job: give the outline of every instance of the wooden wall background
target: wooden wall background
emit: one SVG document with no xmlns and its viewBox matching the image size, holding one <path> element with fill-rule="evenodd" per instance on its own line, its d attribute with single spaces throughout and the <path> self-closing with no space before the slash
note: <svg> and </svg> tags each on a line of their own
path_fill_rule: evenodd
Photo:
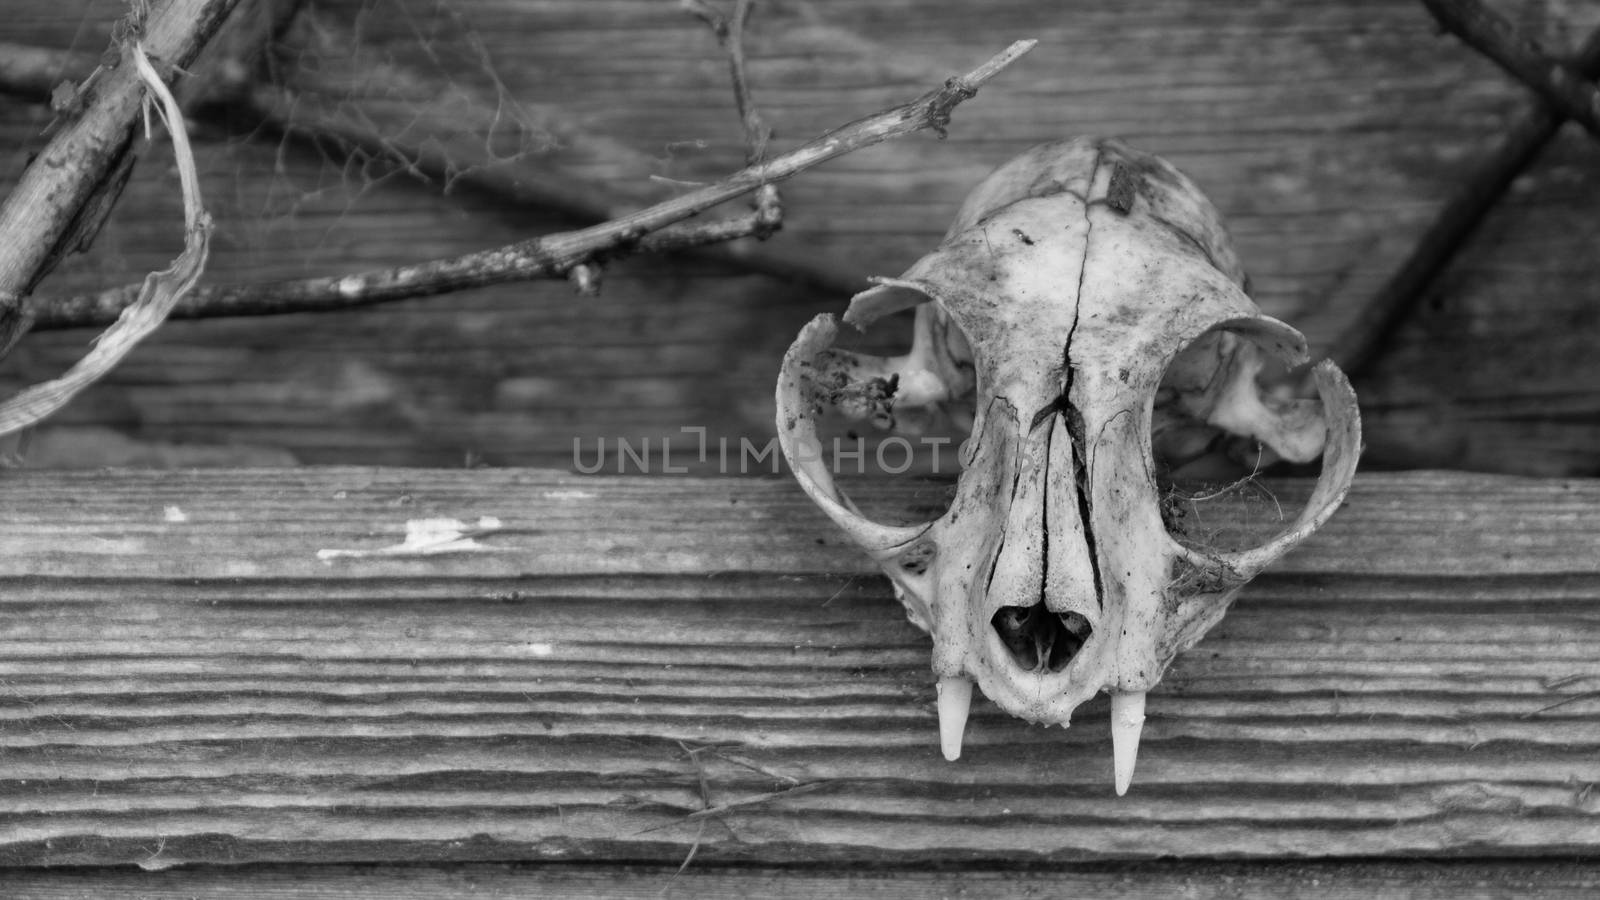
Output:
<svg viewBox="0 0 1600 900">
<path fill-rule="evenodd" d="M 638 259 L 611 267 L 601 297 L 580 300 L 565 283 L 517 284 L 345 313 L 173 324 L 33 439 L 31 465 L 372 464 L 571 466 L 573 438 L 668 436 L 691 424 L 729 438 L 767 436 L 776 363 L 801 323 L 820 311 L 837 311 L 866 273 L 895 274 L 936 242 L 960 197 L 991 167 L 1041 139 L 1106 132 L 1167 156 L 1194 176 L 1228 217 L 1264 308 L 1325 346 L 1403 258 L 1423 226 L 1531 96 L 1437 27 L 1414 0 L 1164 0 L 1144 4 L 773 0 L 761 4 L 748 41 L 755 94 L 784 147 L 917 93 L 1024 36 L 1041 40 L 1034 52 L 959 111 L 947 141 L 917 135 L 808 171 L 787 187 L 787 227 L 760 252 L 824 264 L 823 284 L 798 282 L 706 258 Z M 742 153 L 722 56 L 704 25 L 662 0 L 315 0 L 278 51 L 280 79 L 302 120 L 358 122 L 471 167 L 597 184 L 613 206 L 637 204 L 675 189 L 651 176 L 697 182 L 736 168 Z M 1531 474 L 1600 473 L 1600 147 L 1569 126 L 1516 187 L 1412 319 L 1392 335 L 1379 364 L 1359 379 L 1373 467 L 1452 467 Z M 434 181 L 257 128 L 242 114 L 227 128 L 210 118 L 201 130 L 205 188 L 220 228 L 209 277 L 229 282 L 349 271 L 476 249 L 575 224 L 572 218 Z M 72 260 L 44 289 L 68 294 L 135 280 L 177 247 L 179 209 L 167 150 L 148 151 L 117 213 L 89 255 Z M 122 4 L 108 0 L 12 0 L 0 38 L 97 54 Z M 1568 52 L 1600 19 L 1600 5 L 1559 0 L 1503 0 L 1495 5 L 1553 51 Z M 5 388 L 49 377 L 81 353 L 88 331 L 33 334 L 0 367 Z M 13 180 L 51 114 L 38 103 L 0 95 L 0 191 Z"/>
</svg>

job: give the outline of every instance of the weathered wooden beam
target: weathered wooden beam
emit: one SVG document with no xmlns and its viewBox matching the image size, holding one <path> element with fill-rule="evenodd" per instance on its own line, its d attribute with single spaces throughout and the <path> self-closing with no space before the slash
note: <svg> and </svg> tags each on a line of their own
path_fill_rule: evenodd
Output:
<svg viewBox="0 0 1600 900">
<path fill-rule="evenodd" d="M 700 863 L 1061 863 L 1155 857 L 1380 857 L 1589 854 L 1600 846 L 1600 611 L 1600 483 L 1429 474 L 1364 476 L 1329 527 L 1249 587 L 1223 625 L 1177 662 L 1151 698 L 1138 778 L 1127 798 L 1112 795 L 1106 704 L 1087 704 L 1070 731 L 1032 728 L 979 701 L 960 763 L 939 756 L 927 639 L 907 624 L 887 585 L 785 479 L 595 478 L 531 470 L 448 471 L 351 468 L 180 473 L 8 474 L 0 483 L 0 862 L 6 865 L 284 861 L 623 860 L 676 866 L 695 846 Z M 480 550 L 350 557 L 403 544 L 408 520 L 458 519 Z M 865 500 L 910 509 L 938 502 L 942 483 L 886 484 Z M 1218 523 L 1277 510 L 1266 500 L 1216 513 Z M 1306 485 L 1273 486 L 1287 513 Z"/>
<path fill-rule="evenodd" d="M 321 898 L 348 900 L 505 900 L 575 898 L 650 900 L 662 898 L 802 900 L 821 897 L 860 900 L 913 900 L 968 896 L 996 900 L 1033 900 L 1040 897 L 1092 897 L 1101 900 L 1139 900 L 1159 896 L 1180 896 L 1188 900 L 1347 900 L 1366 896 L 1391 900 L 1497 900 L 1508 897 L 1538 897 L 1542 900 L 1589 900 L 1600 887 L 1600 864 L 1535 860 L 1466 861 L 1444 865 L 1434 861 L 1385 860 L 1286 864 L 1151 862 L 982 871 L 824 868 L 697 868 L 596 865 L 306 866 L 204 867 L 152 872 L 105 869 L 0 871 L 0 880 L 9 900 L 79 900 L 86 897 L 137 897 L 141 900 L 243 900 Z"/>
</svg>

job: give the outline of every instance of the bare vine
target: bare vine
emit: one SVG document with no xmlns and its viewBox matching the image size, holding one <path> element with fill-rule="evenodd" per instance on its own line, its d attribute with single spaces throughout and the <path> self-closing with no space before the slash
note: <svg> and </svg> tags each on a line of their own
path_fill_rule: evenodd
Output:
<svg viewBox="0 0 1600 900">
<path fill-rule="evenodd" d="M 785 153 L 753 163 L 723 179 L 646 208 L 582 229 L 538 237 L 505 246 L 452 257 L 354 274 L 227 286 L 201 285 L 172 311 L 175 318 L 261 315 L 351 308 L 507 282 L 545 278 L 593 278 L 596 268 L 621 257 L 640 252 L 669 252 L 721 242 L 772 227 L 773 206 L 728 220 L 688 225 L 683 221 L 729 200 L 772 186 L 814 166 L 865 147 L 922 130 L 944 131 L 953 109 L 1032 48 L 1035 41 L 1018 41 L 969 73 L 954 77 L 911 101 L 851 122 Z M 137 295 L 136 286 L 126 286 L 99 294 L 37 301 L 31 306 L 37 329 L 79 327 L 112 321 Z"/>
</svg>

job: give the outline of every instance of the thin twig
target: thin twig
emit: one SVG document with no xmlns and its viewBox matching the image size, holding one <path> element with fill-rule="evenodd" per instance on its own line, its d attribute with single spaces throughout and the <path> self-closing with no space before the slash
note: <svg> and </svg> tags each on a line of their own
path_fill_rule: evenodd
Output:
<svg viewBox="0 0 1600 900">
<path fill-rule="evenodd" d="M 1600 698 L 1600 692 L 1586 692 L 1574 695 L 1523 714 L 1519 718 L 1528 719 L 1570 704 L 1591 699 Z"/>
<path fill-rule="evenodd" d="M 1511 22 L 1478 0 L 1422 0 L 1441 25 L 1538 93 L 1565 116 L 1579 123 L 1594 136 L 1600 139 L 1600 90 L 1582 73 L 1548 56 L 1539 45 L 1519 32 Z"/>
<path fill-rule="evenodd" d="M 1209 493 L 1193 495 L 1185 499 L 1192 504 L 1214 500 L 1247 486 L 1259 478 L 1262 461 L 1264 454 L 1258 442 L 1255 461 L 1252 471 L 1238 479 Z M 1269 490 L 1265 492 L 1273 499 L 1276 505 L 1276 499 Z M 1279 518 L 1283 518 L 1281 506 L 1279 506 Z"/>
<path fill-rule="evenodd" d="M 852 575 L 825 601 L 820 606 L 826 608 L 835 600 L 839 597 L 851 586 L 854 581 L 856 576 Z"/>
<path fill-rule="evenodd" d="M 765 122 L 754 103 L 750 89 L 743 43 L 743 38 L 753 6 L 753 0 L 736 0 L 732 17 L 726 20 L 705 0 L 683 0 L 685 7 L 708 23 L 728 57 L 731 83 L 734 91 L 736 107 L 745 136 L 747 165 L 755 165 L 765 159 L 773 131 Z M 754 236 L 763 240 L 779 229 L 782 223 L 782 209 L 781 198 L 775 184 L 762 186 L 756 193 L 754 204 L 757 214 L 756 220 L 759 230 Z"/>
<path fill-rule="evenodd" d="M 683 0 L 684 7 L 706 22 L 718 39 L 729 57 L 730 73 L 737 109 L 745 135 L 747 150 L 746 162 L 753 165 L 765 157 L 772 133 L 754 104 L 750 91 L 743 45 L 743 37 L 753 5 L 752 0 L 737 0 L 732 18 L 725 18 L 705 0 Z"/>
<path fill-rule="evenodd" d="M 646 834 L 704 819 L 719 816 L 738 809 L 761 805 L 807 794 L 831 784 L 832 780 L 807 782 L 778 790 L 761 794 L 688 813 L 676 821 L 641 830 L 635 834 Z"/>
<path fill-rule="evenodd" d="M 481 261 L 514 248 L 504 248 L 456 258 L 353 275 L 234 285 L 202 285 L 192 292 L 169 316 L 174 319 L 256 316 L 351 309 L 412 298 L 438 295 L 469 288 L 519 280 L 572 277 L 574 270 L 584 267 L 602 254 L 568 250 L 561 259 L 553 257 L 542 264 L 536 259 L 525 265 L 511 260 L 485 266 Z M 36 301 L 33 329 L 43 331 L 99 325 L 114 320 L 136 295 L 136 286 L 126 285 L 106 292 Z M 673 253 L 728 241 L 752 234 L 757 214 L 753 212 L 740 217 L 709 223 L 670 226 L 640 239 L 630 251 L 641 253 Z M 572 279 L 582 296 L 585 276 L 596 277 L 593 269 Z M 560 259 L 576 260 L 565 265 Z"/>
<path fill-rule="evenodd" d="M 942 132 L 954 107 L 975 95 L 981 86 L 1033 48 L 1035 41 L 1018 41 L 977 69 L 907 103 L 851 122 L 784 154 L 743 169 L 714 184 L 588 228 L 549 235 L 498 248 L 450 258 L 349 275 L 243 285 L 199 288 L 173 314 L 178 317 L 253 315 L 349 308 L 506 282 L 555 277 L 563 279 L 576 264 L 597 263 L 642 250 L 677 250 L 722 240 L 732 230 L 748 227 L 744 219 L 701 226 L 676 226 L 681 221 L 724 202 L 787 179 L 814 166 L 865 147 L 926 129 Z M 59 299 L 36 307 L 37 328 L 77 327 L 105 322 L 126 305 L 126 290 L 62 303 Z"/>
<path fill-rule="evenodd" d="M 705 747 L 691 748 L 686 742 L 679 740 L 679 744 L 695 768 L 699 783 L 699 792 L 702 810 L 709 809 L 713 806 L 707 774 L 698 754 L 710 748 Z M 663 897 L 670 888 L 671 883 L 687 869 L 697 854 L 703 840 L 708 819 L 702 819 L 699 823 L 695 837 L 684 859 L 661 892 Z"/>
<path fill-rule="evenodd" d="M 696 811 L 685 816 L 681 822 L 686 822 L 723 815 L 734 810 L 768 804 L 774 802 L 808 794 L 831 784 L 831 779 L 798 784 L 793 786 Z"/>
<path fill-rule="evenodd" d="M 801 783 L 800 779 L 771 770 L 743 757 L 732 755 L 726 751 L 739 748 L 739 744 L 713 745 L 700 748 L 714 754 L 720 759 L 730 763 L 750 770 L 779 782 L 786 782 L 791 785 L 796 785 Z"/>
<path fill-rule="evenodd" d="M 1505 139 L 1474 171 L 1466 176 L 1457 192 L 1439 212 L 1403 264 L 1360 309 L 1335 340 L 1327 355 L 1352 377 L 1360 376 L 1375 360 L 1389 335 L 1416 309 L 1441 271 L 1446 267 L 1517 178 L 1559 132 L 1564 118 L 1540 99 L 1511 128 Z M 1600 27 L 1589 34 L 1572 64 L 1575 70 L 1590 78 L 1600 78 Z M 1307 385 L 1311 367 L 1304 368 Z"/>
<path fill-rule="evenodd" d="M 698 779 L 701 804 L 703 809 L 708 809 L 713 806 L 708 777 L 698 754 L 712 748 L 706 747 L 691 748 L 686 742 L 679 740 L 677 742 L 695 768 Z"/>
<path fill-rule="evenodd" d="M 702 844 L 707 820 L 701 820 L 697 828 L 695 837 L 685 857 L 680 865 L 675 871 L 658 896 L 666 896 L 676 878 L 682 875 L 690 865 L 696 856 Z"/>
</svg>

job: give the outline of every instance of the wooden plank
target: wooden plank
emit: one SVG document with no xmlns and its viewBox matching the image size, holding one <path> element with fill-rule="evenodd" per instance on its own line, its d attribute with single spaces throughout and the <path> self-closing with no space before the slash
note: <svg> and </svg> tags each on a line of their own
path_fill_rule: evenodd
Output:
<svg viewBox="0 0 1600 900">
<path fill-rule="evenodd" d="M 1190 900 L 1274 900 L 1288 896 L 1310 900 L 1487 900 L 1510 897 L 1589 898 L 1600 885 L 1600 868 L 1591 862 L 1503 861 L 1255 864 L 1146 862 L 1133 866 L 1082 866 L 1046 871 L 937 872 L 900 870 L 690 869 L 678 874 L 673 867 L 459 865 L 448 867 L 259 866 L 134 872 L 124 870 L 0 871 L 0 883 L 11 900 L 79 900 L 86 897 L 136 896 L 144 900 L 193 900 L 196 896 L 224 900 L 414 900 L 574 898 L 742 900 L 746 898 L 860 898 L 864 900 L 923 900 L 930 897 L 974 896 L 1001 900 L 1084 896 L 1117 900 L 1177 895 Z"/>
<path fill-rule="evenodd" d="M 894 274 L 935 245 L 960 197 L 994 165 L 1035 142 L 1080 133 L 1113 133 L 1168 157 L 1193 175 L 1226 215 L 1264 307 L 1326 345 L 1351 310 L 1374 291 L 1526 95 L 1492 66 L 1438 33 L 1423 7 L 1409 0 L 1295 1 L 1264 10 L 1249 0 L 1188 0 L 1072 7 L 1049 17 L 1027 0 L 971 5 L 898 2 L 762 4 L 749 42 L 755 93 L 784 147 L 914 93 L 1024 34 L 1042 45 L 958 114 L 948 140 L 899 141 L 807 173 L 787 187 L 788 223 L 774 245 L 858 272 Z M 310 463 L 567 465 L 576 420 L 596 434 L 663 435 L 692 423 L 719 435 L 765 437 L 773 371 L 800 322 L 845 301 L 718 267 L 637 262 L 614 267 L 601 300 L 577 305 L 565 285 L 510 286 L 357 315 L 220 325 L 176 323 L 59 424 L 118 430 L 153 445 L 149 458 L 180 458 L 179 443 L 212 460 L 276 453 Z M 403 130 L 412 105 L 464 97 L 525 104 L 528 119 L 478 114 L 503 130 L 437 138 L 467 168 L 547 156 L 559 176 L 605 179 L 614 195 L 642 199 L 663 188 L 652 176 L 699 182 L 737 166 L 741 152 L 723 62 L 701 23 L 662 2 L 401 4 L 400 0 L 340 0 L 315 7 L 328 26 L 295 46 L 289 68 L 332 69 L 348 50 L 417 72 L 417 83 L 351 83 L 348 95 L 312 97 Z M 1548 152 L 1449 275 L 1427 310 L 1393 338 L 1392 360 L 1361 383 L 1373 456 L 1399 466 L 1471 467 L 1549 475 L 1595 473 L 1600 322 L 1594 295 L 1597 191 L 1590 142 L 1571 134 Z M 215 135 L 202 160 L 220 231 L 209 270 L 219 282 L 351 270 L 480 248 L 571 223 L 479 196 L 445 196 L 376 165 L 258 136 Z M 50 291 L 93 290 L 165 265 L 179 237 L 177 197 L 162 150 L 149 156 L 96 250 L 49 284 Z M 6 37 L 96 53 L 123 4 L 109 0 L 23 0 L 9 5 Z M 1569 48 L 1600 21 L 1600 7 L 1543 0 L 1497 4 L 1554 52 Z M 0 367 L 5 388 L 54 376 L 82 352 L 82 335 L 38 335 Z M 48 110 L 0 97 L 0 143 L 24 151 L 50 121 Z M 62 434 L 53 446 L 76 445 L 79 465 L 128 458 L 84 459 L 82 434 Z M 34 462 L 69 461 L 42 441 Z"/>
<path fill-rule="evenodd" d="M 1137 783 L 1125 799 L 1112 795 L 1105 702 L 1086 704 L 1070 731 L 1030 728 L 979 701 L 961 762 L 939 757 L 925 638 L 906 623 L 887 586 L 786 479 L 592 478 L 532 470 L 435 471 L 367 468 L 164 473 L 13 474 L 0 483 L 0 861 L 8 865 L 283 861 L 624 860 L 676 866 L 694 846 L 705 864 L 1062 862 L 1099 859 L 1585 855 L 1600 847 L 1600 762 L 1600 615 L 1600 482 L 1416 474 L 1365 476 L 1329 527 L 1249 587 L 1225 622 L 1174 666 L 1151 700 Z M 401 543 L 408 520 L 449 517 L 480 528 L 481 550 L 433 555 L 319 556 L 319 550 L 373 551 Z M 945 486 L 917 481 L 880 485 L 865 501 L 923 509 Z M 1272 485 L 1288 509 L 1307 485 Z"/>
</svg>

